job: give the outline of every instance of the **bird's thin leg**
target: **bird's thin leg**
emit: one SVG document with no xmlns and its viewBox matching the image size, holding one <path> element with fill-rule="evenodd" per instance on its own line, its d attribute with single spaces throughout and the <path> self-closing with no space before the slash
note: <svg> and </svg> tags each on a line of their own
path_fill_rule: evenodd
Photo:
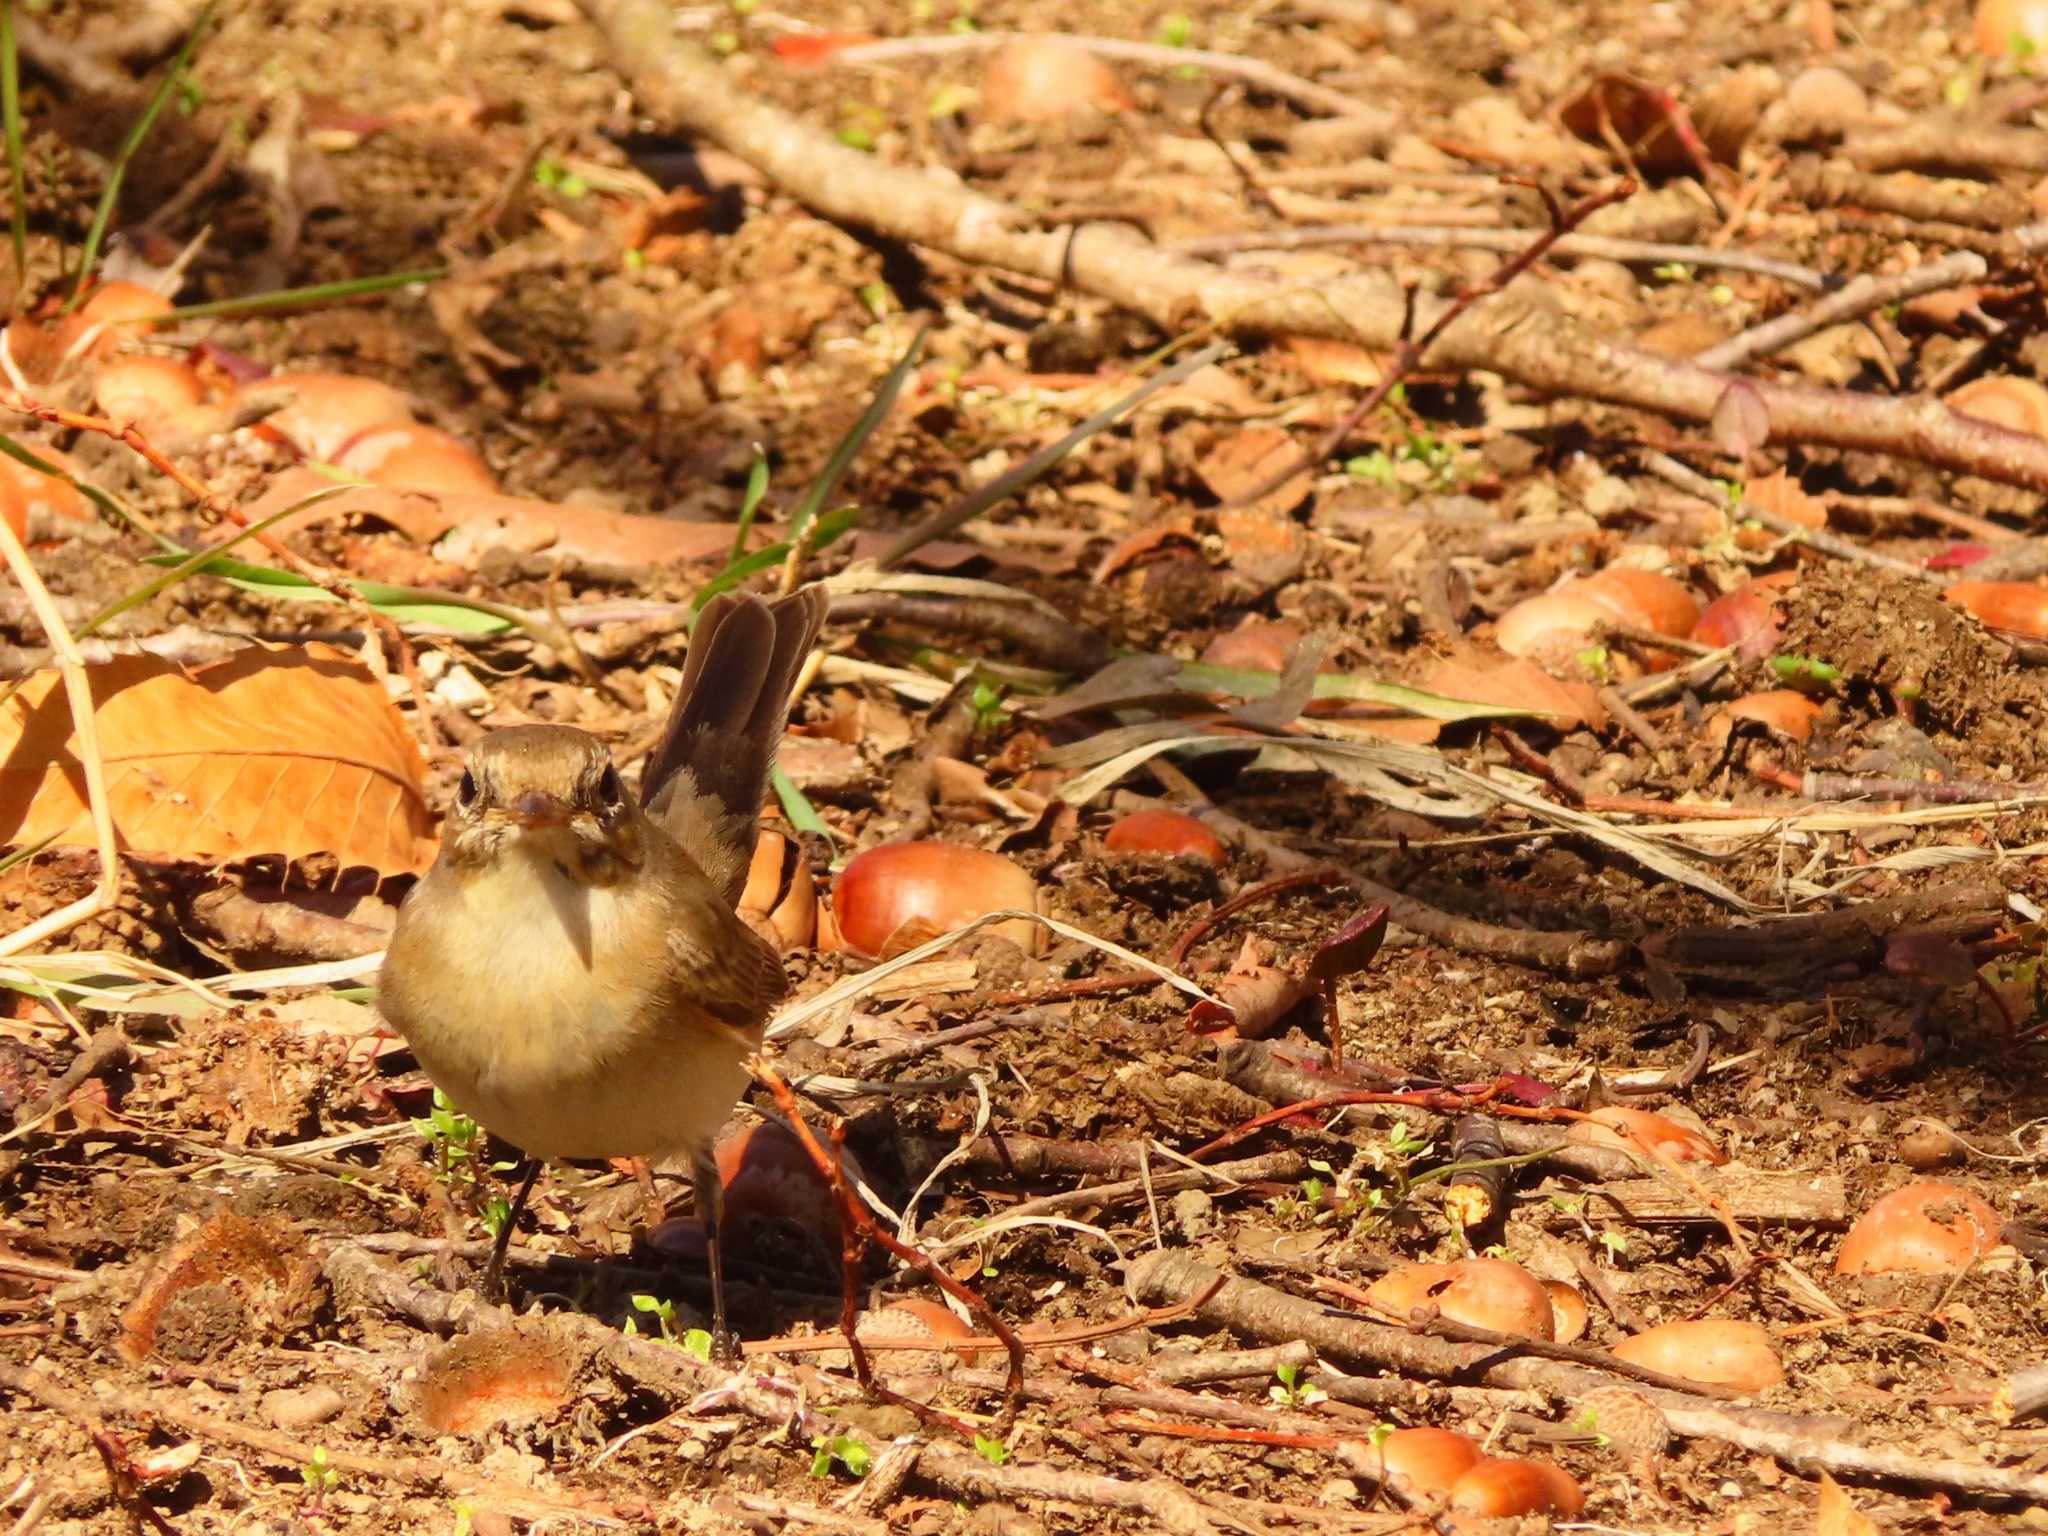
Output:
<svg viewBox="0 0 2048 1536">
<path fill-rule="evenodd" d="M 491 1255 L 482 1282 L 482 1293 L 492 1301 L 502 1300 L 504 1294 L 503 1270 L 507 1252 L 514 1232 L 527 1204 L 541 1168 L 540 1159 L 528 1157 L 523 1162 L 523 1173 L 510 1208 L 496 1235 Z"/>
<path fill-rule="evenodd" d="M 738 1341 L 728 1329 L 724 1290 L 722 1235 L 722 1182 L 708 1146 L 693 1156 L 692 1171 L 696 1205 L 705 1236 L 712 1302 L 712 1330 L 714 1357 L 724 1362 L 736 1363 L 739 1357 Z"/>
</svg>

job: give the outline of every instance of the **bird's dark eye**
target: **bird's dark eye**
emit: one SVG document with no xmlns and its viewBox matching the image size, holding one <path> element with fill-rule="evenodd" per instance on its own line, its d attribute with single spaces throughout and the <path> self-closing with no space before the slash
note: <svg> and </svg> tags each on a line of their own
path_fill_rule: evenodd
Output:
<svg viewBox="0 0 2048 1536">
<path fill-rule="evenodd" d="M 457 789 L 457 798 L 459 807 L 466 810 L 472 807 L 478 798 L 479 787 L 473 773 L 466 769 L 462 776 Z"/>
<path fill-rule="evenodd" d="M 599 782 L 599 792 L 602 804 L 607 808 L 615 808 L 623 803 L 624 794 L 621 780 L 615 768 L 608 764 L 605 768 Z"/>
</svg>

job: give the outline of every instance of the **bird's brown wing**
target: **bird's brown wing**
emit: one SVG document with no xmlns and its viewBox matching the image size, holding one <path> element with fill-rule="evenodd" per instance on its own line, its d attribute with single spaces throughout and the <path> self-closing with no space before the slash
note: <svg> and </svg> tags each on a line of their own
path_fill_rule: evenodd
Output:
<svg viewBox="0 0 2048 1536">
<path fill-rule="evenodd" d="M 775 949 L 729 910 L 721 909 L 716 921 L 701 912 L 671 926 L 667 939 L 669 970 L 662 989 L 661 1011 L 666 1018 L 687 1018 L 694 1012 L 709 1015 L 754 1044 L 768 1015 L 789 991 L 781 959 Z"/>
</svg>

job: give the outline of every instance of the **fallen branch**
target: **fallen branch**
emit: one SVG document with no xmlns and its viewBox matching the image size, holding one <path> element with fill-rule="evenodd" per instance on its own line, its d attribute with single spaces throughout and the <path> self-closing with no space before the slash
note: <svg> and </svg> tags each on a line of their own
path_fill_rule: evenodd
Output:
<svg viewBox="0 0 2048 1536">
<path fill-rule="evenodd" d="M 1302 1339 L 1325 1355 L 1438 1380 L 1477 1381 L 1489 1386 L 1521 1387 L 1567 1400 L 1613 1382 L 1613 1378 L 1571 1363 L 1509 1356 L 1485 1347 L 1417 1336 L 1400 1329 L 1332 1315 L 1325 1307 L 1252 1280 L 1228 1276 L 1217 1286 L 1219 1272 L 1177 1251 L 1144 1253 L 1129 1265 L 1126 1282 L 1142 1303 L 1166 1304 L 1211 1292 L 1197 1309 L 1202 1317 L 1244 1337 L 1269 1344 Z M 1866 1447 L 1843 1439 L 1813 1420 L 1752 1407 L 1702 1403 L 1702 1399 L 1643 1386 L 1640 1391 L 1662 1411 L 1672 1432 L 1687 1438 L 1720 1438 L 1757 1453 L 1772 1455 L 1801 1471 L 1905 1482 L 1986 1497 L 2048 1499 L 2048 1475 Z"/>
<path fill-rule="evenodd" d="M 1300 285 L 1216 267 L 1163 251 L 1120 224 L 1035 230 L 1021 211 L 918 168 L 888 166 L 740 90 L 717 60 L 675 34 L 671 9 L 659 0 L 576 0 L 602 31 L 645 110 L 670 126 L 696 134 L 752 164 L 778 186 L 826 218 L 1101 297 L 1147 317 L 1171 335 L 1211 327 L 1246 336 L 1311 335 L 1387 349 L 1432 323 L 1448 299 L 1409 300 L 1392 273 L 1377 270 L 1322 284 Z M 1458 317 L 1424 359 L 1427 369 L 1482 368 L 1546 392 L 1630 406 L 1686 421 L 1708 422 L 1734 375 L 1662 357 L 1590 330 L 1554 308 L 1545 284 L 1525 278 Z M 1774 440 L 1887 453 L 2034 489 L 2048 489 L 2048 441 L 1961 416 L 1931 397 L 1894 399 L 1752 380 Z"/>
</svg>

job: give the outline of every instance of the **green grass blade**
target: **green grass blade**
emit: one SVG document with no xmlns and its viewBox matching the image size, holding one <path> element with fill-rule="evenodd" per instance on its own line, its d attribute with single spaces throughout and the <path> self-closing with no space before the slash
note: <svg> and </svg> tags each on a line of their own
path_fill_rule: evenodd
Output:
<svg viewBox="0 0 2048 1536">
<path fill-rule="evenodd" d="M 347 584 L 372 608 L 403 623 L 430 624 L 468 635 L 500 635 L 515 628 L 535 632 L 531 619 L 517 610 L 456 594 L 401 585 L 353 579 Z M 197 573 L 213 576 L 243 590 L 279 600 L 337 604 L 340 598 L 297 573 L 243 561 L 210 549 L 179 559 L 175 569 L 180 576 Z M 148 557 L 150 563 L 167 564 L 178 557 L 162 555 Z"/>
<path fill-rule="evenodd" d="M 860 449 L 888 415 L 920 357 L 932 323 L 926 322 L 914 335 L 901 358 L 885 376 L 866 410 L 835 448 L 830 458 L 799 504 L 792 518 L 790 541 L 800 541 L 823 506 L 831 498 Z"/>
<path fill-rule="evenodd" d="M 298 307 L 377 294 L 408 286 L 442 280 L 449 276 L 449 267 L 435 267 L 311 285 L 175 307 L 164 318 L 169 319 L 193 319 Z"/>
<path fill-rule="evenodd" d="M 765 454 L 757 443 L 755 447 L 747 485 L 736 524 L 735 539 L 728 565 L 737 564 L 746 554 L 746 541 L 752 529 L 760 506 L 769 486 L 769 465 Z"/>
<path fill-rule="evenodd" d="M 801 831 L 818 835 L 833 849 L 836 863 L 839 846 L 838 840 L 809 800 L 780 766 L 771 767 L 771 782 L 785 815 L 792 825 Z"/>
<path fill-rule="evenodd" d="M 18 286 L 26 280 L 26 215 L 27 198 L 24 145 L 20 106 L 19 56 L 15 31 L 15 0 L 0 0 L 0 126 L 4 128 L 11 192 L 12 245 Z"/>
<path fill-rule="evenodd" d="M 142 114 L 132 126 L 112 161 L 106 186 L 96 208 L 81 254 L 72 292 L 63 309 L 68 313 L 81 302 L 119 199 L 129 164 L 150 132 L 164 105 L 176 90 L 199 43 L 211 23 L 219 0 L 207 0 Z"/>
<path fill-rule="evenodd" d="M 791 546 L 786 542 L 778 542 L 733 561 L 699 589 L 691 601 L 693 619 L 718 594 L 731 588 L 751 575 L 778 565 L 788 557 Z"/>
<path fill-rule="evenodd" d="M 1460 700 L 1402 684 L 1382 682 L 1340 673 L 1317 673 L 1311 696 L 1316 699 L 1335 699 L 1397 707 L 1424 718 L 1447 721 L 1544 716 L 1548 711 Z M 1174 679 L 1176 686 L 1198 693 L 1226 693 L 1248 700 L 1268 697 L 1277 691 L 1280 675 L 1267 671 L 1193 662 L 1182 664 Z"/>
</svg>

